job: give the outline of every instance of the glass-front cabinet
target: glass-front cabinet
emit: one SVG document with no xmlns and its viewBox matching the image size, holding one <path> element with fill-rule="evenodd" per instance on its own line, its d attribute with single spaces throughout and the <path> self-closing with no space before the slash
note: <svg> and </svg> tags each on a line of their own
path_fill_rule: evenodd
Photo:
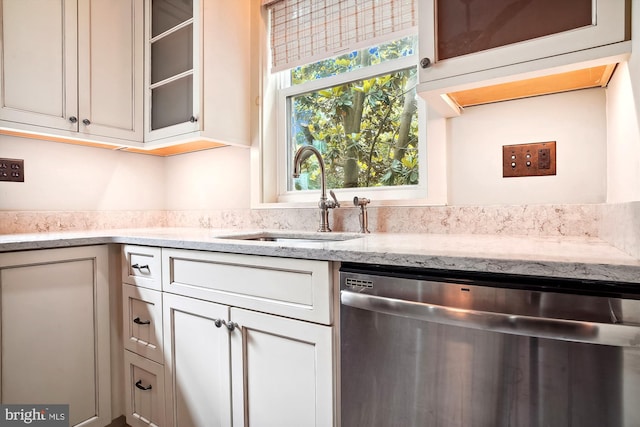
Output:
<svg viewBox="0 0 640 427">
<path fill-rule="evenodd" d="M 167 137 L 199 130 L 200 99 L 199 56 L 200 48 L 199 25 L 200 21 L 198 0 L 149 0 L 147 7 L 147 43 L 146 56 L 147 72 L 146 113 L 147 117 L 145 141 L 151 141 Z"/>
<path fill-rule="evenodd" d="M 629 0 L 419 0 L 420 52 L 420 88 L 422 92 L 441 88 L 466 89 L 480 82 L 504 79 L 512 75 L 583 63 L 587 66 L 594 66 L 588 62 L 630 52 Z"/>
<path fill-rule="evenodd" d="M 437 18 L 435 56 L 439 60 L 444 60 L 538 38 L 586 27 L 593 25 L 593 0 L 533 1 L 496 0 L 483 2 L 478 0 L 446 1 L 436 1 Z"/>
<path fill-rule="evenodd" d="M 255 97 L 251 95 L 251 28 L 252 0 L 146 0 L 146 49 L 145 144 L 159 147 L 183 143 L 200 143 L 199 149 L 223 145 L 250 145 L 250 108 Z"/>
</svg>

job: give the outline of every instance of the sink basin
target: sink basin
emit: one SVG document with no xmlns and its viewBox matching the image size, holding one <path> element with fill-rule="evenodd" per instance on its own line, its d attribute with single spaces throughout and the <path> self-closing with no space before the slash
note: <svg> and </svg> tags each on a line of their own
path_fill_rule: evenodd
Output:
<svg viewBox="0 0 640 427">
<path fill-rule="evenodd" d="M 219 238 L 226 239 L 252 241 L 290 243 L 324 243 L 351 240 L 363 237 L 362 235 L 351 233 L 297 233 L 262 232 L 258 233 L 218 236 Z"/>
</svg>

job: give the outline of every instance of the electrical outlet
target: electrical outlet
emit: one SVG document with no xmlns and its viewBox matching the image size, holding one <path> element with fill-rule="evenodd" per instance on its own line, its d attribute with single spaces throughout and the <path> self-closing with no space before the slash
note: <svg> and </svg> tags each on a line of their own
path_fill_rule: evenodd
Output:
<svg viewBox="0 0 640 427">
<path fill-rule="evenodd" d="M 0 158 L 0 181 L 24 182 L 24 160 L 20 159 L 12 159 Z"/>
<path fill-rule="evenodd" d="M 513 145 L 503 146 L 503 177 L 543 176 L 548 175 L 556 175 L 556 141 L 549 142 Z"/>
</svg>

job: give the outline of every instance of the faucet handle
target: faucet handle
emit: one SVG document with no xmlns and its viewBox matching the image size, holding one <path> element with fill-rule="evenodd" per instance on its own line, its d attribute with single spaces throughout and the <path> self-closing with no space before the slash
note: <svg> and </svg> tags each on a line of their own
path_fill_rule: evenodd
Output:
<svg viewBox="0 0 640 427">
<path fill-rule="evenodd" d="M 363 208 L 363 209 L 367 207 L 365 206 L 370 203 L 370 199 L 362 197 L 359 197 L 355 196 L 353 200 L 353 202 L 354 206 L 358 207 L 359 206 Z"/>
<path fill-rule="evenodd" d="M 333 200 L 333 206 L 328 206 L 332 208 L 340 207 L 340 204 L 336 197 L 335 192 L 334 194 L 333 190 L 329 190 L 329 193 Z"/>
</svg>

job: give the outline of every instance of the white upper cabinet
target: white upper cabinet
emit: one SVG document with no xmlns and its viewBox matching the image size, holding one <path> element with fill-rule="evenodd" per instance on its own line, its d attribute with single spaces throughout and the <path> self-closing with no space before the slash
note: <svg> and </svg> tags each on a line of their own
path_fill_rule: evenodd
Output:
<svg viewBox="0 0 640 427">
<path fill-rule="evenodd" d="M 4 126 L 21 130 L 50 133 L 64 137 L 84 138 L 103 137 L 105 142 L 141 141 L 143 134 L 143 62 L 142 58 L 143 38 L 143 4 L 135 0 L 2 0 L 0 13 L 2 21 L 1 92 L 0 120 Z"/>
<path fill-rule="evenodd" d="M 143 24 L 144 18 L 143 3 L 139 0 L 79 0 L 78 73 L 79 86 L 78 93 L 78 111 L 79 131 L 87 135 L 109 137 L 141 142 L 143 138 L 143 88 L 144 80 L 143 65 Z"/>
<path fill-rule="evenodd" d="M 1 6 L 2 32 L 2 49 L 0 73 L 1 97 L 0 120 L 35 125 L 48 128 L 77 131 L 77 0 L 50 1 L 34 0 L 2 0 Z M 74 124 L 69 120 L 72 116 L 76 119 Z"/>
<path fill-rule="evenodd" d="M 201 18 L 197 0 L 178 0 L 149 0 L 147 10 L 146 38 L 147 42 L 146 102 L 147 122 L 145 140 L 150 141 L 201 130 L 201 125 L 198 121 L 201 114 L 201 105 L 199 97 L 200 87 L 200 30 Z"/>
<path fill-rule="evenodd" d="M 553 0 L 519 1 L 501 0 L 488 2 L 481 0 L 419 0 L 420 55 L 420 92 L 435 95 L 434 100 L 447 91 L 464 90 L 472 88 L 618 62 L 630 52 L 629 0 L 564 0 L 560 2 Z"/>
<path fill-rule="evenodd" d="M 146 48 L 145 141 L 153 145 L 167 145 L 179 141 L 206 140 L 223 144 L 249 145 L 250 71 L 250 55 L 249 0 L 147 0 L 146 19 Z"/>
<path fill-rule="evenodd" d="M 25 134 L 43 134 L 49 137 L 103 143 L 110 146 L 152 149 L 196 141 L 201 149 L 221 145 L 250 145 L 251 74 L 250 15 L 250 0 L 0 0 L 0 128 Z"/>
</svg>

